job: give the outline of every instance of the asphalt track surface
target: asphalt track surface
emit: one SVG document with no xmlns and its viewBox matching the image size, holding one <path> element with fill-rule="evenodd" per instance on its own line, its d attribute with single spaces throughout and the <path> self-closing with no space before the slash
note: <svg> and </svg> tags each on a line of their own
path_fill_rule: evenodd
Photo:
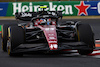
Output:
<svg viewBox="0 0 100 67">
<path fill-rule="evenodd" d="M 100 67 L 100 55 L 94 56 L 87 56 L 83 55 L 83 56 L 78 54 L 78 53 L 75 52 L 75 53 L 72 52 L 71 54 L 67 54 L 55 55 L 46 55 L 42 54 L 38 55 L 39 54 L 34 55 L 34 54 L 27 55 L 27 54 L 22 57 L 9 57 L 7 53 L 2 51 L 1 47 L 0 45 L 0 67 Z M 84 23 L 89 23 L 93 28 L 93 29 L 95 35 L 95 39 L 100 39 L 100 19 L 74 19 L 72 20 L 82 21 Z M 18 23 L 14 20 L 0 20 L 0 24 L 13 23 Z M 1 38 L 0 40 L 1 41 Z M 1 46 L 1 43 L 0 44 Z"/>
</svg>

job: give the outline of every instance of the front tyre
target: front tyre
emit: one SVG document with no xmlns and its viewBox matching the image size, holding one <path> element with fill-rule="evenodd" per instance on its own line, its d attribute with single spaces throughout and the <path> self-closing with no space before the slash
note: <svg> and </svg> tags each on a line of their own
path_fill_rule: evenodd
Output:
<svg viewBox="0 0 100 67">
<path fill-rule="evenodd" d="M 2 50 L 4 51 L 8 51 L 6 50 L 7 46 L 7 27 L 9 26 L 5 25 L 2 25 L 1 29 L 2 29 L 1 37 L 2 39 L 1 38 L 2 46 Z"/>
<path fill-rule="evenodd" d="M 9 38 L 7 42 L 7 47 L 8 55 L 11 56 L 22 56 L 24 54 L 21 53 L 17 53 L 19 52 L 15 53 L 14 54 L 14 49 L 19 46 L 19 45 L 24 43 L 24 31 L 22 27 L 14 26 L 10 26 L 8 29 L 8 36 Z"/>
<path fill-rule="evenodd" d="M 92 49 L 87 50 L 83 49 L 85 50 L 82 49 L 78 50 L 79 54 L 83 55 L 87 55 L 93 52 L 93 48 L 95 47 L 94 38 L 94 34 L 89 24 L 80 24 L 78 27 L 77 33 L 78 35 L 78 41 L 79 41 L 83 42 L 87 44 L 87 48 L 88 47 Z"/>
<path fill-rule="evenodd" d="M 17 26 L 17 24 L 3 24 L 1 28 L 2 32 L 1 34 L 2 36 L 1 35 L 2 40 L 1 38 L 2 46 L 2 50 L 6 52 L 7 50 L 7 46 L 8 34 L 8 27 L 11 26 Z"/>
</svg>

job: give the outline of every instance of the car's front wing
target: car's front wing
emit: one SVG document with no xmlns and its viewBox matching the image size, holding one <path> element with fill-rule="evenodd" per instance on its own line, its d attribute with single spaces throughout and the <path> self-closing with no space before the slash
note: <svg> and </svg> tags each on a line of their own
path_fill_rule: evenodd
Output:
<svg viewBox="0 0 100 67">
<path fill-rule="evenodd" d="M 52 51 L 60 51 L 68 49 L 75 50 L 81 50 L 79 49 L 86 50 L 92 50 L 93 49 L 91 46 L 91 48 L 87 46 L 88 45 L 83 42 L 70 42 L 68 43 L 59 43 L 58 45 L 58 49 L 56 50 L 50 50 L 50 49 L 47 43 L 35 44 L 37 43 L 33 44 L 22 44 L 17 47 L 14 49 L 13 49 L 12 53 L 20 53 L 31 52 L 35 52 L 40 51 L 41 52 L 50 51 L 54 52 Z"/>
</svg>

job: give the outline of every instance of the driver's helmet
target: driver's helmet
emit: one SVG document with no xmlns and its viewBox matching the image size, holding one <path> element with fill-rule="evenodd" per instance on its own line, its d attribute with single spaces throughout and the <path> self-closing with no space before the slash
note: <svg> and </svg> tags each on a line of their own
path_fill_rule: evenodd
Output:
<svg viewBox="0 0 100 67">
<path fill-rule="evenodd" d="M 47 25 L 50 25 L 51 21 L 51 18 L 47 19 Z"/>
<path fill-rule="evenodd" d="M 46 20 L 44 19 L 36 19 L 36 22 L 33 24 L 36 26 L 40 25 L 38 24 L 46 23 Z"/>
<path fill-rule="evenodd" d="M 43 24 L 46 25 L 44 24 L 50 25 L 51 23 L 51 18 L 46 19 L 42 18 L 40 19 L 36 19 L 35 26 L 42 24 Z"/>
<path fill-rule="evenodd" d="M 40 24 L 45 23 L 46 23 L 46 20 L 44 19 L 40 19 Z"/>
<path fill-rule="evenodd" d="M 40 19 L 40 22 L 46 22 L 46 20 L 44 19 Z"/>
</svg>

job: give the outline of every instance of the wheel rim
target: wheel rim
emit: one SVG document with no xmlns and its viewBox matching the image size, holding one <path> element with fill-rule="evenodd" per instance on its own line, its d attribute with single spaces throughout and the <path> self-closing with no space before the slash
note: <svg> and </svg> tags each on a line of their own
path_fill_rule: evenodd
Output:
<svg viewBox="0 0 100 67">
<path fill-rule="evenodd" d="M 8 55 L 12 54 L 11 53 L 11 48 L 10 37 L 11 33 L 10 35 L 10 28 L 8 28 L 8 35 L 9 39 L 8 39 L 7 43 Z"/>
<path fill-rule="evenodd" d="M 8 55 L 10 55 L 10 48 L 8 46 Z"/>
<path fill-rule="evenodd" d="M 8 55 L 12 54 L 11 53 L 11 45 L 9 39 L 7 42 L 7 47 Z"/>
<path fill-rule="evenodd" d="M 78 41 L 80 41 L 79 33 L 78 29 L 77 31 Z"/>
</svg>

